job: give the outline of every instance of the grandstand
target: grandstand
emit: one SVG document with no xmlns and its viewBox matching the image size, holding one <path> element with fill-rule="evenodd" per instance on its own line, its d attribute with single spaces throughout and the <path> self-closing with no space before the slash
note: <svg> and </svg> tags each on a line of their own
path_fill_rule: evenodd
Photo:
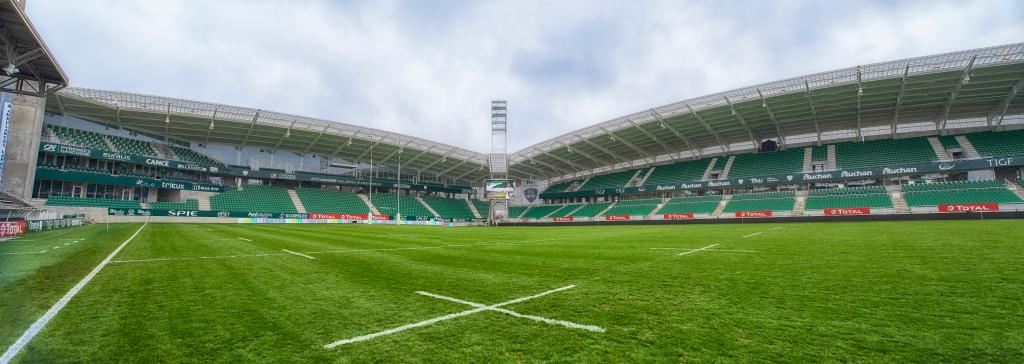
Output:
<svg viewBox="0 0 1024 364">
<path fill-rule="evenodd" d="M 632 216 L 644 216 L 649 214 L 660 204 L 661 200 L 657 199 L 644 199 L 642 200 L 635 200 L 619 201 L 612 207 L 607 210 L 601 216 L 629 215 Z"/>
<path fill-rule="evenodd" d="M 610 206 L 611 206 L 611 203 L 605 203 L 595 203 L 587 204 L 583 206 L 569 215 L 573 217 L 594 217 L 596 216 Z"/>
<path fill-rule="evenodd" d="M 795 148 L 786 150 L 773 152 L 740 154 L 735 156 L 728 174 L 729 177 L 744 177 L 777 175 L 798 172 L 802 171 L 804 152 L 804 148 Z"/>
<path fill-rule="evenodd" d="M 370 197 L 371 203 L 383 214 L 393 216 L 399 216 L 413 220 L 428 220 L 434 218 L 434 214 L 429 211 L 419 200 L 412 196 L 389 193 L 373 193 Z"/>
<path fill-rule="evenodd" d="M 885 188 L 880 186 L 865 187 L 837 188 L 812 190 L 809 193 L 805 209 L 808 210 L 820 210 L 830 208 L 884 208 L 889 209 L 893 208 L 892 202 Z"/>
<path fill-rule="evenodd" d="M 793 210 L 795 202 L 795 196 L 794 192 L 764 192 L 760 193 L 750 193 L 733 195 L 723 211 L 729 213 L 734 212 L 777 211 L 781 212 Z"/>
<path fill-rule="evenodd" d="M 464 200 L 446 198 L 431 196 L 423 196 L 422 199 L 426 203 L 443 218 L 448 219 L 455 219 L 463 221 L 470 221 L 476 218 L 468 206 L 468 201 Z"/>
<path fill-rule="evenodd" d="M 245 185 L 243 189 L 221 193 L 210 197 L 210 203 L 213 210 L 226 211 L 249 212 L 273 212 L 296 213 L 296 209 L 290 198 L 286 189 L 276 187 L 257 185 Z"/>
<path fill-rule="evenodd" d="M 1001 181 L 991 180 L 989 181 L 967 181 L 945 182 L 905 185 L 901 188 L 906 196 L 907 204 L 912 207 L 929 207 L 947 204 L 986 204 L 990 203 L 1003 204 L 1009 204 L 1022 203 L 1021 198 L 1008 189 Z"/>
<path fill-rule="evenodd" d="M 296 188 L 295 190 L 303 205 L 306 211 L 312 213 L 337 213 L 360 214 L 370 214 L 369 206 L 353 192 L 333 191 L 324 189 L 308 188 Z"/>
</svg>

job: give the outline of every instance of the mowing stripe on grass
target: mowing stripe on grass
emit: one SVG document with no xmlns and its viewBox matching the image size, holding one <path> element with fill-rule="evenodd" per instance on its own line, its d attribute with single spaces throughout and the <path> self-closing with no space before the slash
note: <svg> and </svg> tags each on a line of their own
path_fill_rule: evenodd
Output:
<svg viewBox="0 0 1024 364">
<path fill-rule="evenodd" d="M 98 265 L 70 290 L 42 316 L 30 326 L 16 342 L 10 346 L 6 352 L 0 358 L 0 364 L 7 364 L 44 328 L 46 324 L 62 310 L 70 300 L 96 276 L 114 257 L 149 224 L 145 223 L 138 230 L 120 245 Z"/>
<path fill-rule="evenodd" d="M 743 236 L 743 238 L 746 238 L 762 234 L 762 232 L 757 232 L 755 233 L 754 233 Z"/>
<path fill-rule="evenodd" d="M 285 249 L 281 249 L 284 251 L 288 253 L 303 257 L 310 259 L 317 259 L 313 257 L 308 255 L 292 251 Z"/>
<path fill-rule="evenodd" d="M 342 345 L 364 341 L 379 337 L 393 334 L 408 330 L 413 328 L 425 326 L 440 322 L 485 311 L 492 310 L 508 305 L 534 299 L 558 292 L 574 288 L 576 285 L 569 285 L 529 296 L 523 297 L 500 303 L 488 306 L 477 307 L 471 310 L 463 311 L 409 324 L 378 332 L 337 341 L 324 345 L 324 349 L 332 349 Z M 477 304 L 466 301 L 459 300 L 459 303 L 478 305 Z M 421 294 L 425 293 L 416 292 Z"/>
<path fill-rule="evenodd" d="M 689 251 L 676 254 L 680 256 L 685 255 L 686 255 L 706 250 L 710 248 L 712 248 L 719 245 L 720 244 L 711 244 L 713 245 L 706 246 L 702 248 L 696 249 Z"/>
</svg>

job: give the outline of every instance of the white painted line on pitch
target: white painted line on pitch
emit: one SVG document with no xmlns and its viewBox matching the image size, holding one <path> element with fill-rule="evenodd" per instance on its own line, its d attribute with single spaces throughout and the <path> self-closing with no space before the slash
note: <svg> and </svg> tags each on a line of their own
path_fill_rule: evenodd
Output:
<svg viewBox="0 0 1024 364">
<path fill-rule="evenodd" d="M 686 255 L 706 250 L 710 248 L 712 248 L 719 245 L 720 244 L 714 244 L 701 248 L 677 254 L 678 256 Z"/>
<path fill-rule="evenodd" d="M 780 226 L 779 227 L 775 227 L 771 229 L 773 230 L 778 230 L 784 228 Z"/>
<path fill-rule="evenodd" d="M 722 249 L 710 248 L 708 249 L 700 249 L 703 250 L 711 251 L 734 252 L 758 252 L 754 250 L 736 249 Z M 682 250 L 689 251 L 695 251 L 699 249 L 679 248 L 648 248 L 654 250 L 673 250 L 678 251 Z"/>
<path fill-rule="evenodd" d="M 492 305 L 486 306 L 471 302 L 424 292 L 416 292 L 419 294 L 469 305 L 475 307 L 474 309 L 463 311 L 409 324 L 378 332 L 337 341 L 324 345 L 324 349 L 331 349 L 342 345 L 369 340 L 377 337 L 389 335 L 415 328 L 430 325 L 439 322 L 490 310 L 510 314 L 514 313 L 517 315 L 526 316 L 508 310 L 500 309 L 500 307 L 541 297 L 554 293 L 570 289 L 575 287 L 575 285 L 569 285 L 529 296 L 523 297 Z M 584 325 L 580 325 L 581 327 L 588 327 L 604 332 L 604 329 L 594 326 Z M 541 317 L 535 317 L 538 319 L 546 319 Z"/>
<path fill-rule="evenodd" d="M 292 251 L 285 249 L 281 249 L 284 251 L 288 253 L 303 257 L 310 259 L 315 259 L 317 258 L 308 255 Z"/>
<path fill-rule="evenodd" d="M 742 237 L 745 238 L 746 238 L 762 234 L 764 232 L 757 232 L 755 233 L 750 234 L 748 235 Z"/>
<path fill-rule="evenodd" d="M 36 254 L 40 254 L 48 252 L 50 250 L 42 250 L 44 251 L 30 252 L 14 252 L 4 253 L 0 253 L 0 255 L 19 255 Z"/>
<path fill-rule="evenodd" d="M 126 260 L 116 260 L 110 262 L 112 263 L 141 263 L 146 262 L 169 261 L 189 260 L 212 259 L 240 258 L 247 257 L 285 256 L 289 254 L 284 253 L 270 253 L 266 254 L 252 254 L 236 255 L 214 256 L 184 257 L 158 258 Z"/>
<path fill-rule="evenodd" d="M 237 238 L 243 240 L 250 242 L 252 242 L 252 240 L 246 238 L 240 237 Z"/>
<path fill-rule="evenodd" d="M 90 282 L 114 257 L 149 224 L 147 222 L 119 246 L 69 291 L 42 316 L 34 322 L 0 358 L 0 364 L 8 364 L 45 326 L 48 322 L 60 312 L 74 296 Z"/>
<path fill-rule="evenodd" d="M 508 314 L 515 317 L 525 318 L 536 321 L 556 325 L 564 326 L 569 328 L 580 329 L 595 332 L 606 332 L 603 328 L 597 326 L 580 324 L 568 321 L 547 318 L 538 316 L 522 314 L 511 310 L 500 308 L 494 308 L 481 304 L 460 299 L 431 293 L 418 290 L 417 294 L 467 305 L 479 308 L 484 308 L 488 310 Z"/>
</svg>

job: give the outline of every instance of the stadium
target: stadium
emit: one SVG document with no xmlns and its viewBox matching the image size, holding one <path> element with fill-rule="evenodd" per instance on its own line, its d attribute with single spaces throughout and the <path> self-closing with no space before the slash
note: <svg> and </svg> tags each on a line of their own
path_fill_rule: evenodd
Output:
<svg viewBox="0 0 1024 364">
<path fill-rule="evenodd" d="M 0 364 L 28 362 L 507 362 L 821 361 L 916 362 L 1020 362 L 1024 357 L 1022 303 L 1024 185 L 1024 43 L 998 45 L 823 71 L 691 98 L 604 121 L 511 152 L 505 149 L 516 102 L 495 99 L 479 121 L 489 123 L 493 149 L 481 152 L 380 128 L 254 108 L 73 85 L 26 15 L 21 2 L 0 0 L 3 106 L 0 271 Z"/>
</svg>

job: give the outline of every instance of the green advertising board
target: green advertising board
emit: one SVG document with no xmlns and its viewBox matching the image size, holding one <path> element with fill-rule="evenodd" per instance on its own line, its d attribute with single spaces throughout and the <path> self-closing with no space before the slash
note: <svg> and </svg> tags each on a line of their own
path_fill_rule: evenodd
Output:
<svg viewBox="0 0 1024 364">
<path fill-rule="evenodd" d="M 168 181 L 134 177 L 110 175 L 106 174 L 77 171 L 71 171 L 42 167 L 36 168 L 36 179 L 92 183 L 100 184 L 130 186 L 152 188 L 161 188 L 194 191 L 213 192 L 224 192 L 224 187 L 212 184 Z"/>
</svg>

